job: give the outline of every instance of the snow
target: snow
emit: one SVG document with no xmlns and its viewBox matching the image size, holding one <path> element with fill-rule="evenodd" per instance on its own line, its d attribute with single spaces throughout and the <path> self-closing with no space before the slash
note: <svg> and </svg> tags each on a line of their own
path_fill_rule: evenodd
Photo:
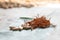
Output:
<svg viewBox="0 0 60 40">
<path fill-rule="evenodd" d="M 59 17 L 60 17 L 60 9 L 59 8 L 48 8 L 48 7 L 33 7 L 33 8 L 24 8 L 22 7 L 22 8 L 13 8 L 13 9 L 0 9 L 0 40 L 60 40 L 60 31 L 59 30 L 60 30 L 60 27 L 59 26 L 60 26 L 60 18 Z M 15 31 L 14 32 L 9 30 L 9 26 L 13 25 L 13 26 L 19 26 L 19 24 L 21 25 L 21 24 L 23 24 L 23 20 L 20 20 L 19 17 L 23 17 L 24 16 L 24 17 L 35 17 L 38 13 L 40 16 L 44 15 L 44 16 L 47 16 L 48 15 L 51 14 L 49 17 L 51 17 L 51 21 L 52 21 L 52 23 L 56 24 L 56 28 L 36 29 L 32 31 L 31 30 Z M 53 12 L 54 11 L 54 12 Z M 53 13 L 52 12 L 53 12 Z M 52 13 L 52 14 L 51 13 Z M 18 24 L 18 25 L 17 25 Z"/>
</svg>

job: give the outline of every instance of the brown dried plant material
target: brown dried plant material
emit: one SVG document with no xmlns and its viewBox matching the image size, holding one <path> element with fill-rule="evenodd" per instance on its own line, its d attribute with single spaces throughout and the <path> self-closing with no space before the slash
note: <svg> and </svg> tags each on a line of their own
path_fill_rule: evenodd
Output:
<svg viewBox="0 0 60 40">
<path fill-rule="evenodd" d="M 5 8 L 6 10 L 7 8 L 14 8 L 14 7 L 26 7 L 26 8 L 36 7 L 39 6 L 42 7 L 48 5 L 47 3 L 55 3 L 56 4 L 56 3 L 60 3 L 60 0 L 0 0 L 0 8 Z M 1 5 L 4 5 L 3 3 L 7 2 L 9 4 L 9 6 L 6 3 L 5 6 L 1 6 Z M 13 3 L 13 4 L 12 4 Z M 13 6 L 12 5 L 13 5 Z M 23 6 L 22 6 L 23 5 Z"/>
<path fill-rule="evenodd" d="M 27 4 L 25 3 L 19 1 L 21 0 L 1 0 L 3 1 L 0 0 L 0 8 L 4 8 L 5 9 L 18 7 L 24 7 L 29 8 L 35 6 L 31 4 Z"/>
<path fill-rule="evenodd" d="M 49 27 L 51 23 L 50 24 L 50 20 L 47 20 L 46 17 L 42 16 L 43 17 L 33 19 L 32 21 L 26 23 L 30 24 L 28 25 L 31 26 L 32 29 L 39 28 L 45 28 Z"/>
<path fill-rule="evenodd" d="M 35 18 L 34 19 L 28 22 L 25 23 L 25 24 L 22 24 L 23 29 L 30 29 L 32 30 L 37 28 L 47 28 L 50 27 L 51 23 L 50 20 L 47 20 L 45 16 L 42 16 L 42 17 L 37 17 L 37 18 Z M 52 25 L 53 25 L 53 24 Z M 53 27 L 53 26 L 52 27 Z"/>
<path fill-rule="evenodd" d="M 15 27 L 10 27 L 10 30 L 14 31 L 15 29 L 15 31 L 18 30 L 27 30 L 31 29 L 32 30 L 38 28 L 46 28 L 50 27 L 51 24 L 52 26 L 53 27 L 54 27 L 56 26 L 52 24 L 51 23 L 49 19 L 48 21 L 45 16 L 41 16 L 43 17 L 39 17 L 35 18 L 32 20 L 21 25 L 22 26 L 17 28 Z"/>
</svg>

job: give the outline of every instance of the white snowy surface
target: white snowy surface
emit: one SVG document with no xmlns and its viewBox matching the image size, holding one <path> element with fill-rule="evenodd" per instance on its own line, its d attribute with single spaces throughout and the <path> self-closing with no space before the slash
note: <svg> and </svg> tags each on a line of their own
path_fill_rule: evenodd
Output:
<svg viewBox="0 0 60 40">
<path fill-rule="evenodd" d="M 0 9 L 0 40 L 60 40 L 60 26 L 59 28 L 60 24 L 60 9 L 58 8 L 52 8 L 38 7 L 34 7 L 32 8 L 20 8 L 6 9 Z M 29 31 L 24 30 L 20 32 L 21 31 L 14 31 L 16 32 L 10 31 L 9 30 L 9 26 L 13 24 L 13 26 L 15 22 L 15 24 L 18 24 L 18 25 L 14 25 L 16 26 L 18 26 L 19 25 L 19 24 L 20 22 L 20 25 L 22 24 L 23 20 L 19 20 L 19 17 L 24 17 L 22 16 L 27 17 L 35 17 L 37 13 L 38 14 L 41 16 L 43 15 L 46 16 L 51 17 L 51 22 L 54 24 L 56 24 L 56 28 L 52 28 L 42 29 L 38 29 L 32 30 L 34 31 L 28 30 Z M 51 13 L 52 13 L 52 14 L 51 15 Z"/>
</svg>

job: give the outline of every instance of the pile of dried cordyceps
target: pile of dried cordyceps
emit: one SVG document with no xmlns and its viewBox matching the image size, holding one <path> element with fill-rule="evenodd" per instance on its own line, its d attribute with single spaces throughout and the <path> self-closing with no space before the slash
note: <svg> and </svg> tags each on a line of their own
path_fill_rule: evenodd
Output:
<svg viewBox="0 0 60 40">
<path fill-rule="evenodd" d="M 22 27 L 18 28 L 12 27 L 10 27 L 10 30 L 16 31 L 17 30 L 26 30 L 31 29 L 32 30 L 38 28 L 46 28 L 50 27 L 51 23 L 50 20 L 47 20 L 46 17 L 42 16 L 43 17 L 39 17 L 34 19 L 30 21 L 25 23 L 26 24 L 22 24 Z M 51 26 L 54 27 L 55 27 L 55 25 Z"/>
<path fill-rule="evenodd" d="M 4 9 L 16 7 L 24 7 L 29 8 L 35 6 L 31 4 L 26 5 L 26 4 L 15 3 L 11 2 L 0 2 L 0 8 L 4 8 Z"/>
</svg>

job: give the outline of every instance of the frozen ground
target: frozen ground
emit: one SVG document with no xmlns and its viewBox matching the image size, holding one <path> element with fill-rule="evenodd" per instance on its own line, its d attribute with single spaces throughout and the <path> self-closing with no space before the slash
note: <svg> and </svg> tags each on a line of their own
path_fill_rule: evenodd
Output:
<svg viewBox="0 0 60 40">
<path fill-rule="evenodd" d="M 60 40 L 60 27 L 59 26 L 60 26 L 60 18 L 59 17 L 60 17 L 60 9 L 59 8 L 43 8 L 43 7 L 33 7 L 33 8 L 13 8 L 13 9 L 0 9 L 0 40 Z M 47 28 L 47 29 L 36 29 L 32 31 L 31 30 L 26 31 L 26 30 L 21 31 L 20 33 L 19 31 L 13 32 L 12 31 L 9 31 L 8 27 L 9 28 L 9 25 L 13 23 L 23 22 L 22 21 L 18 21 L 20 16 L 21 17 L 21 16 L 35 17 L 36 16 L 36 14 L 39 14 L 40 16 L 45 15 L 46 16 L 46 15 L 49 15 L 49 17 L 51 17 L 51 20 L 54 24 L 56 24 L 56 28 L 54 29 L 54 28 Z M 51 14 L 51 13 L 53 13 Z M 50 15 L 49 14 L 50 14 Z"/>
</svg>

